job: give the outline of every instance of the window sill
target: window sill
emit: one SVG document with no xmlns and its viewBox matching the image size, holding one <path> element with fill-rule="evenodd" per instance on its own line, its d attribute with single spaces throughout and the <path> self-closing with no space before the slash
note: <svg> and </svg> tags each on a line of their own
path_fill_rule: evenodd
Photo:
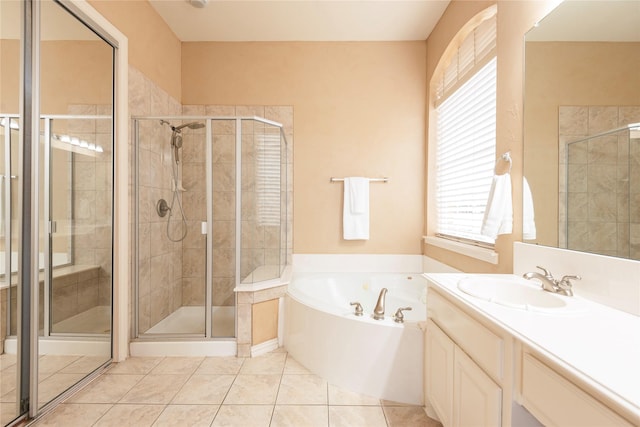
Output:
<svg viewBox="0 0 640 427">
<path fill-rule="evenodd" d="M 498 264 L 499 254 L 491 249 L 483 248 L 434 236 L 424 236 L 423 238 L 425 243 L 434 246 L 454 252 L 486 262 L 497 265 Z"/>
</svg>

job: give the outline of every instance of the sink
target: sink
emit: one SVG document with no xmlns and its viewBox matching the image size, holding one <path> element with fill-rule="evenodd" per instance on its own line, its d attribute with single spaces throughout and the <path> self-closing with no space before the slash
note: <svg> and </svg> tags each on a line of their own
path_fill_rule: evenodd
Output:
<svg viewBox="0 0 640 427">
<path fill-rule="evenodd" d="M 471 276 L 460 280 L 457 286 L 462 292 L 480 299 L 511 308 L 530 311 L 547 312 L 570 312 L 581 311 L 571 299 L 576 297 L 568 297 L 554 294 L 543 290 L 540 285 L 536 282 L 517 277 Z"/>
</svg>

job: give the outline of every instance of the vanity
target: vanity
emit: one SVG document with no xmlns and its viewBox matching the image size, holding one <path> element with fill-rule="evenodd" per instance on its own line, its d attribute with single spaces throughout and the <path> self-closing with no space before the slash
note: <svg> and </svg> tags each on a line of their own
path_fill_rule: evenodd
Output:
<svg viewBox="0 0 640 427">
<path fill-rule="evenodd" d="M 515 275 L 474 275 L 449 273 L 445 274 L 424 274 L 428 281 L 427 312 L 428 317 L 425 335 L 425 399 L 428 407 L 437 414 L 444 426 L 477 425 L 505 426 L 518 425 L 601 426 L 640 426 L 640 317 L 579 297 L 565 297 L 542 291 L 534 281 L 522 283 L 524 279 Z M 488 299 L 481 291 L 475 292 L 469 290 L 491 287 L 490 283 L 500 283 L 532 290 L 505 294 L 500 285 L 491 290 L 497 297 Z M 531 305 L 522 302 L 533 298 Z"/>
</svg>

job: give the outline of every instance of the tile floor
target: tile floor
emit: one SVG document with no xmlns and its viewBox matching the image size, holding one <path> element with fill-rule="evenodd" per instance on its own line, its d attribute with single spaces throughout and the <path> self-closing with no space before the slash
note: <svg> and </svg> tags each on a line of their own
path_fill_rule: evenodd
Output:
<svg viewBox="0 0 640 427">
<path fill-rule="evenodd" d="M 427 417 L 422 407 L 397 404 L 350 392 L 334 386 L 308 371 L 284 351 L 278 351 L 258 357 L 246 359 L 231 357 L 163 357 L 153 358 L 133 357 L 121 363 L 112 365 L 107 371 L 34 424 L 40 426 L 226 426 L 248 427 L 253 426 L 333 426 L 366 427 L 384 426 L 431 427 L 442 426 L 438 422 Z"/>
</svg>

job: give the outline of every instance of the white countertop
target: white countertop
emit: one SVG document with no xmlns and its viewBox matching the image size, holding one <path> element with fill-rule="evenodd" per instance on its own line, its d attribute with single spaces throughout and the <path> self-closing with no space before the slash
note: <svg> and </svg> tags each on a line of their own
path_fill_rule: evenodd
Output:
<svg viewBox="0 0 640 427">
<path fill-rule="evenodd" d="M 482 316 L 535 350 L 541 353 L 588 384 L 619 405 L 640 417 L 640 317 L 636 316 L 578 297 L 562 297 L 571 299 L 570 304 L 579 305 L 585 310 L 568 314 L 550 314 L 533 312 L 506 307 L 468 295 L 458 289 L 457 284 L 461 278 L 477 275 L 465 274 L 423 274 L 445 294 L 462 303 L 472 311 Z M 494 275 L 498 277 L 520 277 L 513 275 Z"/>
</svg>

